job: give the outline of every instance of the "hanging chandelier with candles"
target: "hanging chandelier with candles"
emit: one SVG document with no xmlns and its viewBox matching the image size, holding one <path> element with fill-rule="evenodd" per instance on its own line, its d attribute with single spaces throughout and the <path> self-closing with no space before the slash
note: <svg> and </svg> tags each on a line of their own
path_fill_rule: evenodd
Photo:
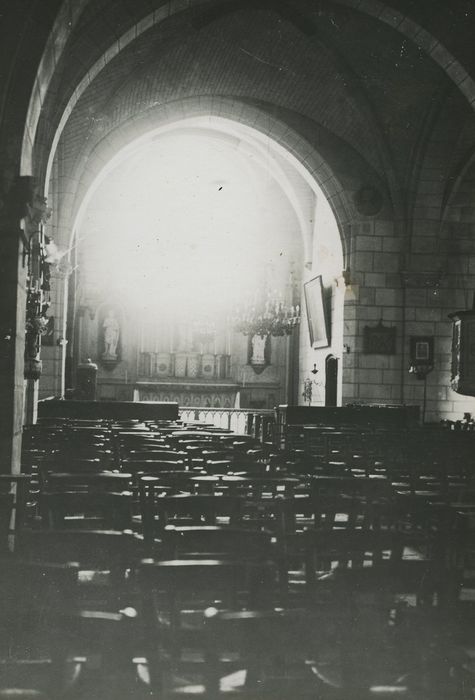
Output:
<svg viewBox="0 0 475 700">
<path fill-rule="evenodd" d="M 299 305 L 295 305 L 288 306 L 277 294 L 273 295 L 269 290 L 264 301 L 255 300 L 253 304 L 244 309 L 237 312 L 234 322 L 234 327 L 236 331 L 248 336 L 281 336 L 290 335 L 294 329 L 300 322 L 300 309 Z"/>
</svg>

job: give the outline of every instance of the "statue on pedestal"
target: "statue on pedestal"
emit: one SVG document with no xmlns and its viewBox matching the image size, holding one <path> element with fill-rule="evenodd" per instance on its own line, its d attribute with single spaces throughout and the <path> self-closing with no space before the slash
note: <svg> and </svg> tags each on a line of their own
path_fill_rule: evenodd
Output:
<svg viewBox="0 0 475 700">
<path fill-rule="evenodd" d="M 104 351 L 102 354 L 102 360 L 112 360 L 116 361 L 118 357 L 117 351 L 120 334 L 120 328 L 119 323 L 112 309 L 110 309 L 103 323 L 103 337 Z"/>
<path fill-rule="evenodd" d="M 265 349 L 266 348 L 267 336 L 263 335 L 254 335 L 251 340 L 252 350 L 250 361 L 251 365 L 262 365 L 266 364 Z"/>
</svg>

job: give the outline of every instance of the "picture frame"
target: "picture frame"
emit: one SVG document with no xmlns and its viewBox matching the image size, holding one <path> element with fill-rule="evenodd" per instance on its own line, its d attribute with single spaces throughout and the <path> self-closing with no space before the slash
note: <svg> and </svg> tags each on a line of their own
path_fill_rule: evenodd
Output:
<svg viewBox="0 0 475 700">
<path fill-rule="evenodd" d="M 410 336 L 410 354 L 411 362 L 418 364 L 433 365 L 434 359 L 434 336 Z"/>
<path fill-rule="evenodd" d="M 330 346 L 329 327 L 329 321 L 327 311 L 325 307 L 324 292 L 322 278 L 321 274 L 304 284 L 304 294 L 309 332 L 310 344 L 313 348 L 323 348 Z"/>
<path fill-rule="evenodd" d="M 381 320 L 375 327 L 366 326 L 364 327 L 363 338 L 363 350 L 364 354 L 394 355 L 396 351 L 396 327 L 384 326 Z"/>
</svg>

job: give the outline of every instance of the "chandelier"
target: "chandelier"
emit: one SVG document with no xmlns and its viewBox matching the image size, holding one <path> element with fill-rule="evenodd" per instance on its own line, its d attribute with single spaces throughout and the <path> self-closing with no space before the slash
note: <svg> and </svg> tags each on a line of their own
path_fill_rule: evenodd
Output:
<svg viewBox="0 0 475 700">
<path fill-rule="evenodd" d="M 293 306 L 287 306 L 281 298 L 276 295 L 273 297 L 271 292 L 268 292 L 264 301 L 256 302 L 248 308 L 238 312 L 234 321 L 234 326 L 236 331 L 248 336 L 281 336 L 290 335 L 295 327 L 300 323 L 300 309 L 299 305 Z"/>
</svg>

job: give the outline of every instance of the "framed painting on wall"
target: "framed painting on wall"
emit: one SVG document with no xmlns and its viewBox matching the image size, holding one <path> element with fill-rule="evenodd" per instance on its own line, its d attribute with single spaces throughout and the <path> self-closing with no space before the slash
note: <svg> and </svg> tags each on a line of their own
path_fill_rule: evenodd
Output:
<svg viewBox="0 0 475 700">
<path fill-rule="evenodd" d="M 434 336 L 411 336 L 410 341 L 410 356 L 411 362 L 422 364 L 433 365 L 434 361 Z"/>
<path fill-rule="evenodd" d="M 396 351 L 396 327 L 384 326 L 381 320 L 375 327 L 365 326 L 364 328 L 363 343 L 363 352 L 366 354 L 371 354 L 394 355 Z"/>
<path fill-rule="evenodd" d="M 328 320 L 324 301 L 322 277 L 318 276 L 304 284 L 304 292 L 309 332 L 310 343 L 313 348 L 321 348 L 329 346 Z"/>
</svg>

